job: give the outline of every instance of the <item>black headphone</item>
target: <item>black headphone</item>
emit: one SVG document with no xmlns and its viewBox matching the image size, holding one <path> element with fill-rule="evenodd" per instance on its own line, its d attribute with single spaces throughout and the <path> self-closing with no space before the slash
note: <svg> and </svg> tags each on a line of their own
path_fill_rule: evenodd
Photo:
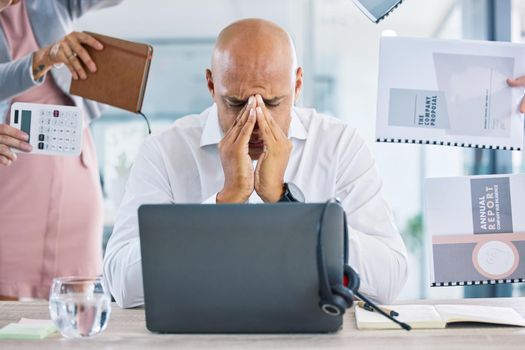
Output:
<svg viewBox="0 0 525 350">
<path fill-rule="evenodd" d="M 319 305 L 324 312 L 333 316 L 339 316 L 344 314 L 347 309 L 353 306 L 354 298 L 354 293 L 358 290 L 360 283 L 359 275 L 350 266 L 346 264 L 348 256 L 348 235 L 346 221 L 346 215 L 344 215 L 344 275 L 349 282 L 347 287 L 342 283 L 331 284 L 329 280 L 327 272 L 322 239 L 323 234 L 323 224 L 327 209 L 331 203 L 339 204 L 338 199 L 330 199 L 324 205 L 317 228 L 318 233 L 316 250 L 318 274 L 320 282 L 319 289 L 320 298 Z"/>
<path fill-rule="evenodd" d="M 372 308 L 379 313 L 400 325 L 403 329 L 410 330 L 411 326 L 398 320 L 386 313 L 373 302 L 364 296 L 359 292 L 360 282 L 359 274 L 348 264 L 348 229 L 346 213 L 343 212 L 344 237 L 343 248 L 344 256 L 343 279 L 343 283 L 339 282 L 332 284 L 329 279 L 326 267 L 324 252 L 322 241 L 323 223 L 327 209 L 332 203 L 340 206 L 340 201 L 335 198 L 331 198 L 325 204 L 321 213 L 317 228 L 318 233 L 316 250 L 318 274 L 319 278 L 319 292 L 320 298 L 319 305 L 326 314 L 333 316 L 340 316 L 344 314 L 348 308 L 352 307 L 354 303 L 354 297 L 361 299 Z"/>
</svg>

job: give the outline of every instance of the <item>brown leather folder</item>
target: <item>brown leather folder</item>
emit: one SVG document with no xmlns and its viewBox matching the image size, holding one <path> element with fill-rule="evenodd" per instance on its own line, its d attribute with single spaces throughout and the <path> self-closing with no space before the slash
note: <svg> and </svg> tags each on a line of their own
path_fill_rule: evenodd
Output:
<svg viewBox="0 0 525 350">
<path fill-rule="evenodd" d="M 153 49 L 150 45 L 123 40 L 90 32 L 85 32 L 104 44 L 104 49 L 100 51 L 94 49 L 86 45 L 84 47 L 94 61 L 97 67 L 97 71 L 93 73 L 86 68 L 87 80 L 72 80 L 69 93 L 136 113 L 141 111 Z"/>
</svg>

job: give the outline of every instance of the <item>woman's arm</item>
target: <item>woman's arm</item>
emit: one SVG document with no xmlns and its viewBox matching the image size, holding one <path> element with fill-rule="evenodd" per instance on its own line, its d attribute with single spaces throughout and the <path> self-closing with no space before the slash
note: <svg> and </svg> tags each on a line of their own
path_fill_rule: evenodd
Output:
<svg viewBox="0 0 525 350">
<path fill-rule="evenodd" d="M 40 84 L 41 81 L 34 80 L 32 76 L 33 58 L 32 60 L 33 54 L 29 54 L 21 58 L 4 63 L 0 63 L 0 100 L 7 100 L 27 90 L 36 85 Z"/>
<path fill-rule="evenodd" d="M 47 72 L 52 68 L 54 64 L 65 64 L 71 73 L 74 80 L 87 78 L 85 69 L 89 69 L 92 73 L 96 71 L 96 66 L 84 47 L 86 45 L 90 46 L 97 50 L 103 50 L 103 45 L 88 34 L 80 32 L 72 32 L 53 45 L 40 49 L 19 59 L 0 64 L 0 100 L 7 100 L 17 95 L 42 82 Z"/>
</svg>

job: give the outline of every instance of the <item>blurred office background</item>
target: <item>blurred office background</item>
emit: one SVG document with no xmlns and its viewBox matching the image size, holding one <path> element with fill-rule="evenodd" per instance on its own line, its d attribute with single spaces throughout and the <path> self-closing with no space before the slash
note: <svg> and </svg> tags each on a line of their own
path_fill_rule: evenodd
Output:
<svg viewBox="0 0 525 350">
<path fill-rule="evenodd" d="M 520 172 L 523 166 L 522 153 L 501 151 L 475 150 L 448 147 L 395 144 L 379 144 L 374 142 L 379 40 L 382 35 L 393 35 L 432 38 L 503 40 L 520 42 L 525 40 L 525 0 L 407 0 L 379 25 L 373 24 L 355 7 L 351 0 L 268 0 L 264 1 L 242 0 L 127 0 L 117 7 L 91 13 L 78 21 L 77 30 L 87 30 L 148 43 L 154 46 L 154 55 L 143 110 L 151 121 L 153 133 L 160 132 L 178 118 L 187 114 L 200 112 L 212 103 L 206 87 L 204 73 L 210 62 L 210 55 L 216 35 L 226 25 L 240 18 L 259 17 L 272 20 L 290 32 L 296 44 L 300 62 L 305 71 L 305 84 L 299 105 L 315 106 L 318 110 L 340 118 L 359 130 L 373 151 L 384 185 L 384 193 L 391 206 L 410 253 L 409 278 L 400 298 L 457 298 L 464 297 L 525 295 L 525 289 L 519 285 L 429 288 L 427 252 L 422 215 L 422 186 L 424 177 L 490 173 Z M 109 109 L 92 126 L 97 149 L 105 200 L 105 238 L 110 234 L 130 166 L 146 134 L 146 126 L 140 117 L 117 109 Z"/>
</svg>

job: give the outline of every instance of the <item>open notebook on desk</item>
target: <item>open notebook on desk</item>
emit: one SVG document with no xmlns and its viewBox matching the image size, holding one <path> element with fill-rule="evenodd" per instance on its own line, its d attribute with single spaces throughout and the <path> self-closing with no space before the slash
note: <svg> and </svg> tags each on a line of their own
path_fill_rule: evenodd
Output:
<svg viewBox="0 0 525 350">
<path fill-rule="evenodd" d="M 484 323 L 525 327 L 525 319 L 513 309 L 508 307 L 498 307 L 474 305 L 444 305 L 396 305 L 391 307 L 399 313 L 398 319 L 409 324 L 414 329 L 434 329 L 445 328 L 449 323 L 466 322 Z M 357 306 L 355 310 L 357 329 L 400 329 L 399 326 L 389 320 L 378 313 L 365 310 Z"/>
</svg>

